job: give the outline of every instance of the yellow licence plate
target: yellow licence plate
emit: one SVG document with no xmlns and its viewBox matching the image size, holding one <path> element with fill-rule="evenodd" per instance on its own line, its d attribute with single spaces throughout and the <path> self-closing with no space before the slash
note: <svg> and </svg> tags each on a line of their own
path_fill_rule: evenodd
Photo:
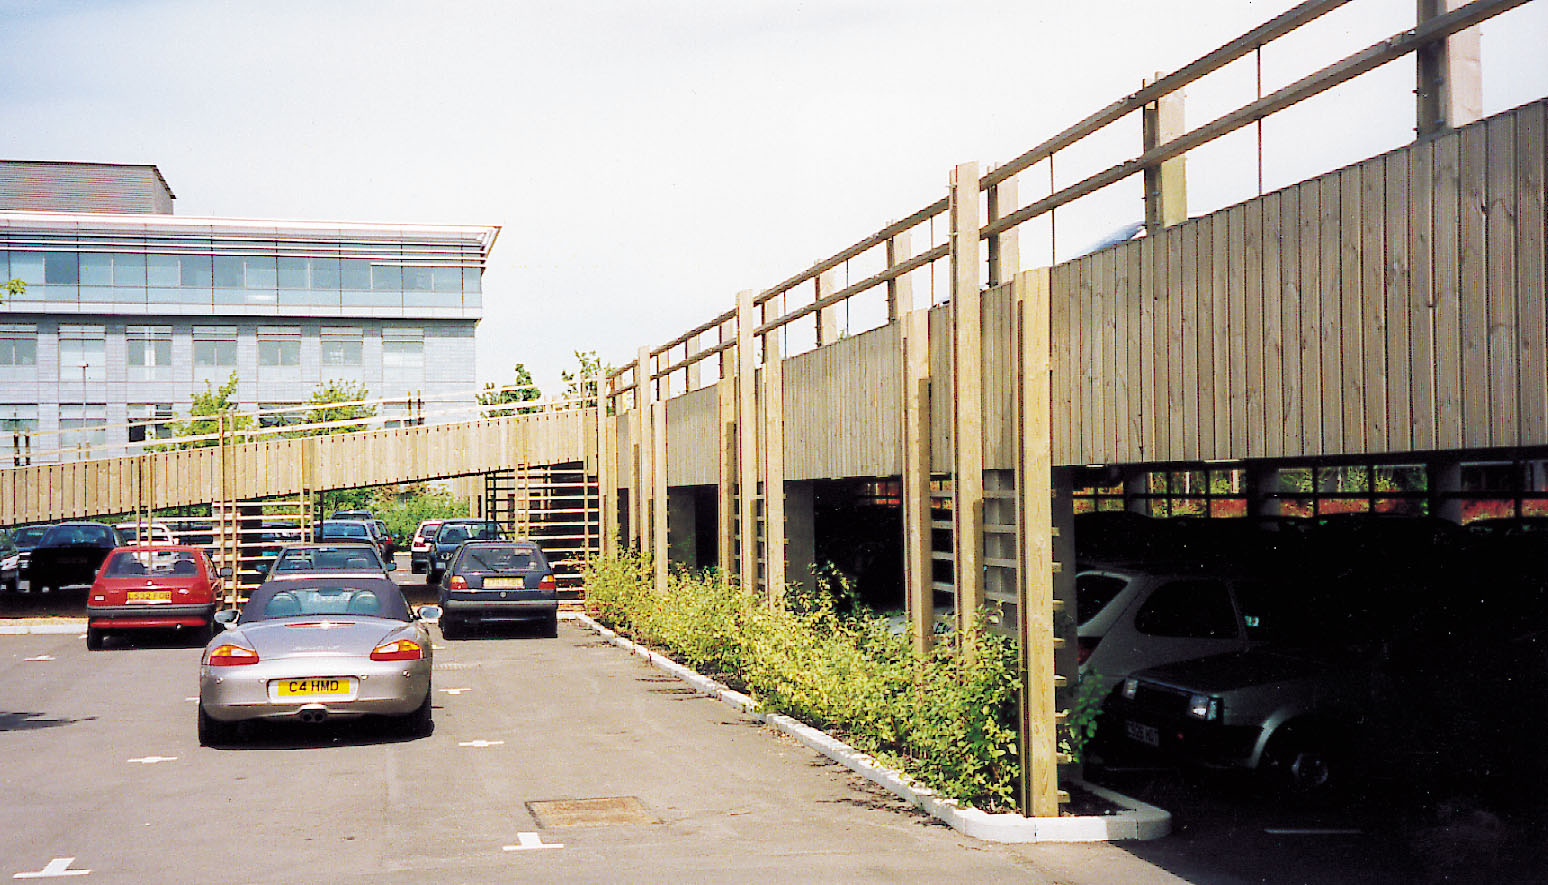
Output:
<svg viewBox="0 0 1548 885">
<path fill-rule="evenodd" d="M 127 601 L 132 603 L 171 602 L 171 591 L 159 590 L 161 591 L 129 591 L 127 594 Z"/>
<path fill-rule="evenodd" d="M 485 578 L 483 586 L 486 588 L 505 589 L 521 589 L 525 587 L 525 579 L 518 577 L 498 577 L 492 576 Z"/>
<path fill-rule="evenodd" d="M 346 696 L 350 694 L 353 688 L 353 680 L 348 677 L 314 677 L 306 678 L 277 680 L 277 697 L 315 697 L 324 696 L 329 697 Z"/>
</svg>

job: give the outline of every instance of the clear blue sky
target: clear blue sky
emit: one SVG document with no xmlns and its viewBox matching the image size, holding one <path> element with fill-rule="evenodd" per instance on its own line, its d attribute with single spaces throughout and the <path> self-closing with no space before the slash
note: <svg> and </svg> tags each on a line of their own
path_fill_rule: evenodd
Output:
<svg viewBox="0 0 1548 885">
<path fill-rule="evenodd" d="M 0 0 L 0 157 L 158 164 L 176 192 L 181 215 L 497 224 L 504 228 L 485 279 L 486 315 L 478 337 L 480 380 L 508 380 L 512 363 L 525 362 L 548 388 L 579 347 L 618 363 L 732 306 L 737 289 L 765 287 L 941 196 L 953 163 L 1003 161 L 1139 85 L 1143 75 L 1174 69 L 1294 4 L 1290 0 L 1084 3 L 892 0 L 655 0 L 587 2 L 176 2 Z M 1265 176 L 1270 189 L 1395 146 L 1412 136 L 1412 62 L 1399 63 L 1272 121 L 1265 127 Z M 1413 24 L 1414 0 L 1358 0 L 1263 55 L 1268 90 Z M 1548 0 L 1498 18 L 1483 30 L 1485 111 L 1501 110 L 1548 94 Z M 1251 131 L 1189 157 L 1190 206 L 1197 213 L 1255 195 L 1256 136 Z M 1063 255 L 1140 216 L 1137 187 L 1129 185 L 1060 213 L 1057 236 Z M 1255 94 L 1253 67 L 1239 65 L 1189 89 L 1189 122 L 1209 120 Z M 1132 125 L 1058 161 L 1061 184 L 1120 159 L 1139 136 Z M 1045 230 L 1027 232 L 1024 265 L 1047 263 Z"/>
</svg>

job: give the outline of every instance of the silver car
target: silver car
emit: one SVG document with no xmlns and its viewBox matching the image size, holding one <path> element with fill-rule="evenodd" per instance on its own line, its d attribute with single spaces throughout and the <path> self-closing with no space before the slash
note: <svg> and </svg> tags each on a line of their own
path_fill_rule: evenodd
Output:
<svg viewBox="0 0 1548 885">
<path fill-rule="evenodd" d="M 197 732 L 202 745 L 219 745 L 234 740 L 240 722 L 255 720 L 319 723 L 330 719 L 372 715 L 392 718 L 410 734 L 427 734 L 432 728 L 431 697 L 432 645 L 422 616 L 433 619 L 440 615 L 434 605 L 414 613 L 395 583 L 383 577 L 313 575 L 311 580 L 270 581 L 255 589 L 239 614 L 232 609 L 216 614 L 225 629 L 208 643 L 201 658 Z"/>
</svg>

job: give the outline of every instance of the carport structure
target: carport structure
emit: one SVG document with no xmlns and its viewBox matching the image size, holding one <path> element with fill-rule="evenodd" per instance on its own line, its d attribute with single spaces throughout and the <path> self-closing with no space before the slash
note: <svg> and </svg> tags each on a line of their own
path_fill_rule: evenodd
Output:
<svg viewBox="0 0 1548 885">
<path fill-rule="evenodd" d="M 665 585 L 668 560 L 714 564 L 775 596 L 790 582 L 811 580 L 814 482 L 841 477 L 900 478 L 907 607 L 919 643 L 929 642 L 937 592 L 950 593 L 959 619 L 989 606 L 1022 647 L 1022 810 L 1036 816 L 1057 814 L 1059 764 L 1055 733 L 1073 672 L 1073 515 L 1078 507 L 1205 508 L 1205 513 L 1279 513 L 1353 506 L 1413 509 L 1460 520 L 1470 478 L 1503 463 L 1535 477 L 1548 453 L 1548 303 L 1544 291 L 1545 101 L 1480 120 L 1476 25 L 1525 1 L 1419 2 L 1418 24 L 1196 128 L 1182 127 L 1179 90 L 1344 5 L 1344 1 L 1302 4 L 984 174 L 972 163 L 951 170 L 947 196 L 768 289 L 742 291 L 734 308 L 639 356 L 610 377 L 599 441 L 604 534 L 656 553 L 657 583 Z M 1186 218 L 1182 161 L 1187 152 L 1412 52 L 1418 61 L 1416 142 L 1198 218 Z M 1146 235 L 1051 267 L 1021 271 L 1018 226 L 1133 175 L 1144 178 Z M 1017 182 L 1090 135 L 1134 114 L 1145 136 L 1134 157 L 1023 204 Z M 1542 483 L 1512 480 L 1511 512 L 1538 512 Z M 1319 475 L 1356 476 L 1364 466 L 1364 488 L 1319 490 Z M 1229 494 L 1190 489 L 1190 476 L 1228 476 Z M 862 332 L 847 320 L 868 303 L 879 321 Z"/>
</svg>

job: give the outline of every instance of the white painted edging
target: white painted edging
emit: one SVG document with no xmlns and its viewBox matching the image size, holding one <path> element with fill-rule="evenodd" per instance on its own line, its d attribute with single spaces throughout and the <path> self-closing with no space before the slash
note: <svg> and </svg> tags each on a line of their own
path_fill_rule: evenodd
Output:
<svg viewBox="0 0 1548 885">
<path fill-rule="evenodd" d="M 781 731 L 806 746 L 842 764 L 970 837 L 993 842 L 1071 842 L 1161 838 L 1171 831 L 1171 815 L 1167 811 L 1095 785 L 1081 783 L 1083 789 L 1128 809 L 1115 815 L 1030 818 L 1008 813 L 992 814 L 938 796 L 930 789 L 914 784 L 906 774 L 884 766 L 831 736 L 784 715 L 759 712 L 751 698 L 623 637 L 582 613 L 572 617 L 613 644 L 640 656 L 705 693 Z"/>
<path fill-rule="evenodd" d="M 66 621 L 52 621 L 45 623 L 16 623 L 0 625 L 0 635 L 17 635 L 68 634 L 73 633 L 78 634 L 85 629 L 86 619 L 70 619 Z"/>
</svg>

